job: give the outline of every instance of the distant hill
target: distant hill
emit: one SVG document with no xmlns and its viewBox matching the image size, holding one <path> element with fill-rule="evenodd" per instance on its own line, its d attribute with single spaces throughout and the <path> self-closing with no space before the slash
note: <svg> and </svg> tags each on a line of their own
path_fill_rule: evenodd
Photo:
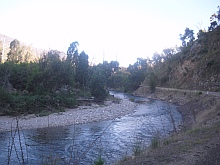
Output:
<svg viewBox="0 0 220 165">
<path fill-rule="evenodd" d="M 12 40 L 13 42 L 14 38 L 9 37 L 2 34 L 0 34 L 0 39 L 3 40 L 4 39 L 5 40 L 5 44 L 9 46 Z"/>
<path fill-rule="evenodd" d="M 3 59 L 3 61 L 7 60 L 7 54 L 10 50 L 10 44 L 15 38 L 10 37 L 2 34 L 0 34 L 0 46 L 2 46 L 2 48 L 4 43 L 4 51 L 3 53 L 2 51 L 3 55 L 2 53 Z M 36 58 L 38 58 L 43 54 L 48 52 L 49 50 L 44 49 L 40 48 L 33 47 L 30 45 L 23 42 L 18 39 L 21 45 L 24 46 L 30 46 L 31 48 L 31 49 L 36 56 Z M 61 59 L 62 58 L 66 56 L 66 53 L 58 51 L 60 55 Z"/>
</svg>

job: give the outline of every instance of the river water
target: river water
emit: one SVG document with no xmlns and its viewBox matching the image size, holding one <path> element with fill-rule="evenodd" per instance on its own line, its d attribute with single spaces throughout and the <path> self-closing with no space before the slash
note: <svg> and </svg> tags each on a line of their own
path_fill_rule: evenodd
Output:
<svg viewBox="0 0 220 165">
<path fill-rule="evenodd" d="M 10 160 L 10 164 L 22 164 L 21 161 L 31 165 L 52 163 L 57 164 L 78 164 L 87 165 L 94 164 L 94 161 L 100 157 L 104 160 L 105 164 L 112 164 L 130 155 L 137 153 L 143 146 L 146 147 L 150 145 L 152 139 L 156 137 L 165 137 L 173 130 L 174 126 L 172 118 L 174 119 L 176 128 L 181 122 L 181 115 L 176 110 L 176 106 L 166 102 L 138 97 L 112 91 L 111 94 L 122 99 L 128 99 L 138 101 L 140 102 L 136 108 L 134 113 L 114 120 L 104 121 L 77 125 L 49 128 L 45 128 L 29 130 L 25 130 L 18 132 L 3 132 L 0 136 L 0 164 L 5 165 Z"/>
</svg>

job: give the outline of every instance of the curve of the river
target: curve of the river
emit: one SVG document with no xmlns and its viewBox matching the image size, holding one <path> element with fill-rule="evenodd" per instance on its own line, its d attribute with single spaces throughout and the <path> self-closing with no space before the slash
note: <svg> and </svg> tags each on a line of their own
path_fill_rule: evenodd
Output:
<svg viewBox="0 0 220 165">
<path fill-rule="evenodd" d="M 1 133 L 0 138 L 0 164 L 7 164 L 10 157 L 10 164 L 18 164 L 23 161 L 27 164 L 46 164 L 47 162 L 51 162 L 59 164 L 86 164 L 90 165 L 101 156 L 105 163 L 106 164 L 112 164 L 132 154 L 140 148 L 138 147 L 148 146 L 153 138 L 156 136 L 161 137 L 167 136 L 174 129 L 170 113 L 175 121 L 175 125 L 177 128 L 181 121 L 181 116 L 177 111 L 175 105 L 166 102 L 138 97 L 125 94 L 113 91 L 111 91 L 111 94 L 122 99 L 129 99 L 136 100 L 140 102 L 136 108 L 135 113 L 114 120 L 97 122 L 85 124 L 50 128 L 45 128 L 20 131 L 20 140 L 18 134 L 19 133 L 11 132 L 13 133 L 7 132 Z"/>
</svg>

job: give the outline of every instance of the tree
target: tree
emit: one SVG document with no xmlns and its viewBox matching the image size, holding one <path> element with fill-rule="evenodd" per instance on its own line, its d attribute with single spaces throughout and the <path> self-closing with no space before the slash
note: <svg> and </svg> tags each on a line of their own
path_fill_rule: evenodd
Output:
<svg viewBox="0 0 220 165">
<path fill-rule="evenodd" d="M 172 57 L 176 52 L 175 48 L 165 48 L 167 49 L 163 49 L 163 52 L 166 58 L 168 59 L 172 58 Z"/>
<path fill-rule="evenodd" d="M 127 79 L 129 74 L 128 72 L 119 70 L 120 71 L 117 71 L 113 74 L 112 74 L 108 80 L 108 87 L 115 89 L 124 90 L 124 88 L 126 84 Z"/>
<path fill-rule="evenodd" d="M 201 28 L 197 34 L 198 39 L 202 39 L 205 35 L 206 31 L 204 29 L 202 30 Z"/>
<path fill-rule="evenodd" d="M 149 83 L 151 93 L 154 93 L 156 88 L 156 77 L 154 73 L 153 72 L 151 73 L 150 74 L 148 78 L 148 85 Z"/>
<path fill-rule="evenodd" d="M 22 62 L 28 63 L 32 61 L 36 60 L 34 53 L 31 47 L 32 46 L 27 46 L 23 45 L 22 47 L 21 45 L 22 54 L 21 52 L 22 56 Z"/>
<path fill-rule="evenodd" d="M 27 87 L 27 91 L 35 93 L 37 92 L 41 94 L 47 92 L 55 92 L 55 91 L 60 89 L 64 86 L 72 86 L 74 83 L 74 76 L 72 70 L 73 70 L 71 65 L 69 65 L 69 62 L 65 61 L 61 61 L 58 51 L 51 50 L 45 55 L 40 59 L 38 64 L 36 63 L 30 64 L 30 73 L 28 77 Z"/>
<path fill-rule="evenodd" d="M 88 66 L 89 68 L 88 61 L 88 56 L 84 51 L 82 52 L 81 52 L 78 58 L 78 65 L 76 69 L 76 78 L 77 82 L 81 83 L 79 84 L 82 85 L 84 87 L 88 86 L 87 85 L 88 79 Z"/>
<path fill-rule="evenodd" d="M 91 78 L 90 84 L 90 88 L 92 96 L 94 96 L 96 100 L 101 101 L 105 101 L 103 100 L 107 97 L 107 93 L 105 89 L 106 84 L 105 80 L 106 78 L 104 72 L 104 71 L 101 64 L 98 65 L 93 67 L 93 72 Z"/>
<path fill-rule="evenodd" d="M 157 64 L 161 65 L 160 64 L 162 61 L 161 62 L 162 58 L 162 57 L 159 53 L 155 52 L 153 55 L 152 59 L 154 63 L 154 65 L 159 65 Z"/>
<path fill-rule="evenodd" d="M 213 30 L 218 26 L 219 26 L 220 22 L 220 8 L 219 6 L 216 8 L 219 8 L 219 10 L 215 13 L 211 15 L 210 20 L 210 28 L 209 26 L 208 31 L 212 31 Z"/>
<path fill-rule="evenodd" d="M 20 42 L 16 39 L 14 40 L 10 43 L 10 52 L 6 55 L 8 55 L 8 61 L 15 63 L 23 62 L 22 61 L 22 50 L 20 44 Z"/>
<path fill-rule="evenodd" d="M 113 73 L 119 70 L 119 62 L 117 61 L 111 61 L 110 64 L 110 69 L 112 70 L 112 74 Z"/>
<path fill-rule="evenodd" d="M 129 75 L 127 79 L 125 90 L 127 92 L 131 92 L 137 89 L 144 80 L 146 76 L 148 73 L 147 59 L 138 58 L 136 63 L 132 64 L 134 65 L 129 65 L 129 68 L 128 66 L 127 70 L 129 73 Z"/>
<path fill-rule="evenodd" d="M 70 62 L 76 67 L 77 67 L 78 57 L 78 48 L 79 44 L 76 40 L 75 42 L 72 42 L 69 47 L 67 51 L 67 59 L 66 60 Z"/>
<path fill-rule="evenodd" d="M 180 34 L 180 40 L 182 41 L 182 45 L 183 47 L 187 46 L 187 45 L 192 43 L 194 40 L 195 39 L 193 30 L 190 30 L 188 27 L 187 29 L 186 27 L 185 32 L 182 36 L 182 34 Z"/>
</svg>

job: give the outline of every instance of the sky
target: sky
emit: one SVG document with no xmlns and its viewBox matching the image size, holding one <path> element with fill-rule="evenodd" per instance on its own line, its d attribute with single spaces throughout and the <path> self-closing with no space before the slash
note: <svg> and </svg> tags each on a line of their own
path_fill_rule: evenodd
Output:
<svg viewBox="0 0 220 165">
<path fill-rule="evenodd" d="M 134 64 L 139 57 L 144 58 L 151 57 L 156 52 L 161 53 L 164 48 L 174 47 L 176 45 L 180 46 L 179 34 L 183 34 L 186 27 L 190 28 L 196 33 L 201 29 L 207 29 L 210 23 L 209 19 L 212 14 L 218 10 L 217 8 L 220 4 L 219 0 L 0 0 L 0 33 L 11 37 L 16 38 L 20 41 L 31 44 L 35 47 L 47 49 L 54 49 L 66 52 L 70 44 L 75 41 L 79 41 L 79 51 L 85 51 L 89 56 L 90 63 L 100 63 L 104 60 L 109 62 L 113 60 L 119 61 L 120 66 L 129 66 L 129 64 Z"/>
</svg>

